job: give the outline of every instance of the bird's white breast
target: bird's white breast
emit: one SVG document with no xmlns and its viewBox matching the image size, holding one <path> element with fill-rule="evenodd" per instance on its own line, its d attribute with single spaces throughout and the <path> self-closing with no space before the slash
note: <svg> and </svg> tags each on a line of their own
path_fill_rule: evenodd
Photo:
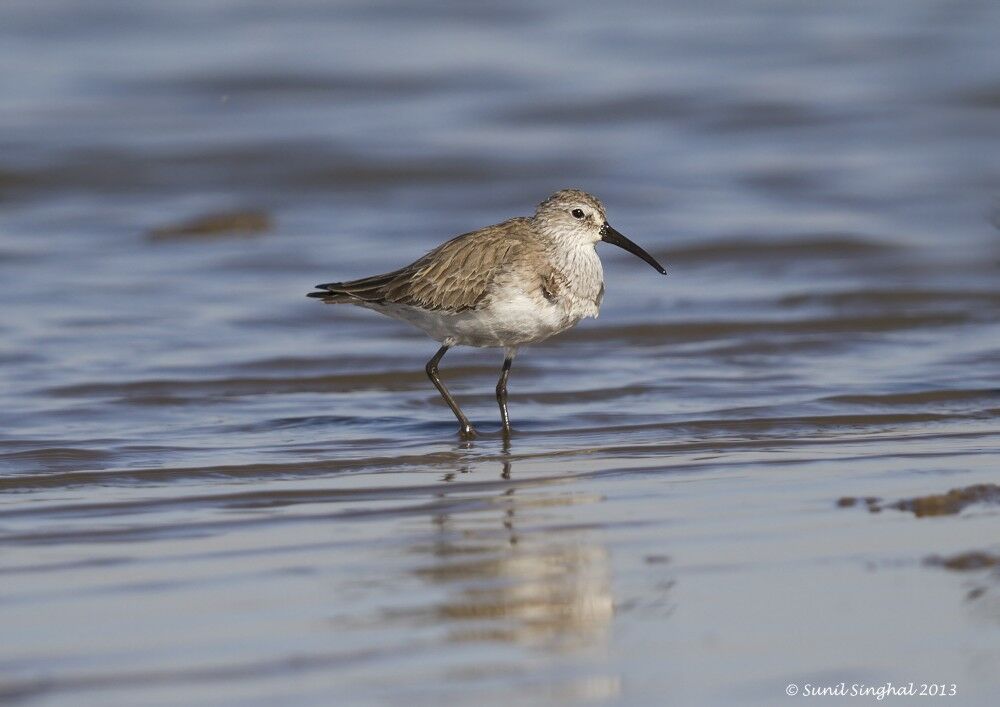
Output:
<svg viewBox="0 0 1000 707">
<path fill-rule="evenodd" d="M 564 275 L 566 282 L 566 292 L 564 296 L 568 303 L 572 313 L 575 317 L 574 324 L 582 317 L 597 317 L 604 291 L 603 268 L 593 243 L 560 251 L 562 256 L 556 256 L 557 267 Z"/>
</svg>

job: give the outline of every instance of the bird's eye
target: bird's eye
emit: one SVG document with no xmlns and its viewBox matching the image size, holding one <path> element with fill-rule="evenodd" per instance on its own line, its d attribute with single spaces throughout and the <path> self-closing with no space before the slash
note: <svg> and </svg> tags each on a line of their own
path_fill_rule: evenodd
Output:
<svg viewBox="0 0 1000 707">
<path fill-rule="evenodd" d="M 583 219 L 584 217 L 584 213 L 582 209 L 576 208 L 577 209 L 573 209 L 571 213 L 574 218 L 579 219 Z"/>
</svg>

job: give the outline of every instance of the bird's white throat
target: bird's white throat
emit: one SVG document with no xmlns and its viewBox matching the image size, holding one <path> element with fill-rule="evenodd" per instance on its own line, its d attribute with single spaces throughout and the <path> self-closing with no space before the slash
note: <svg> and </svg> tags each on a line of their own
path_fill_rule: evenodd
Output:
<svg viewBox="0 0 1000 707">
<path fill-rule="evenodd" d="M 568 242 L 554 239 L 554 247 L 551 256 L 553 265 L 564 275 L 567 287 L 577 299 L 587 302 L 593 302 L 598 307 L 600 296 L 603 291 L 603 268 L 594 243 Z M 596 313 L 588 316 L 596 316 Z"/>
</svg>

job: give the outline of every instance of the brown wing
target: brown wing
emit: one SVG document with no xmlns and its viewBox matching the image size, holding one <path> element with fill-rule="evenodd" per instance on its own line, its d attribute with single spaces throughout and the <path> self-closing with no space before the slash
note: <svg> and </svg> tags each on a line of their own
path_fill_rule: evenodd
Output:
<svg viewBox="0 0 1000 707">
<path fill-rule="evenodd" d="M 516 218 L 503 223 L 459 236 L 445 243 L 408 266 L 393 272 L 349 282 L 317 285 L 323 291 L 308 294 L 328 302 L 360 302 L 380 304 L 392 303 L 418 306 L 426 309 L 459 312 L 476 308 L 487 295 L 498 275 L 511 267 L 524 251 L 536 243 L 530 219 Z"/>
</svg>

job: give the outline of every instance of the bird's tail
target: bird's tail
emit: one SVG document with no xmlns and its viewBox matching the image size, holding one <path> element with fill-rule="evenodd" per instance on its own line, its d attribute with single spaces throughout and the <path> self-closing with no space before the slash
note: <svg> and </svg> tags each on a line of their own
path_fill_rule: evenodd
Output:
<svg viewBox="0 0 1000 707">
<path fill-rule="evenodd" d="M 326 303 L 348 303 L 377 302 L 383 301 L 383 288 L 395 277 L 396 273 L 385 274 L 348 282 L 326 283 L 315 286 L 318 291 L 306 293 L 308 297 L 320 299 Z"/>
<path fill-rule="evenodd" d="M 320 299 L 325 303 L 344 303 L 351 302 L 353 298 L 349 294 L 330 291 L 315 291 L 307 293 L 307 297 Z"/>
</svg>

